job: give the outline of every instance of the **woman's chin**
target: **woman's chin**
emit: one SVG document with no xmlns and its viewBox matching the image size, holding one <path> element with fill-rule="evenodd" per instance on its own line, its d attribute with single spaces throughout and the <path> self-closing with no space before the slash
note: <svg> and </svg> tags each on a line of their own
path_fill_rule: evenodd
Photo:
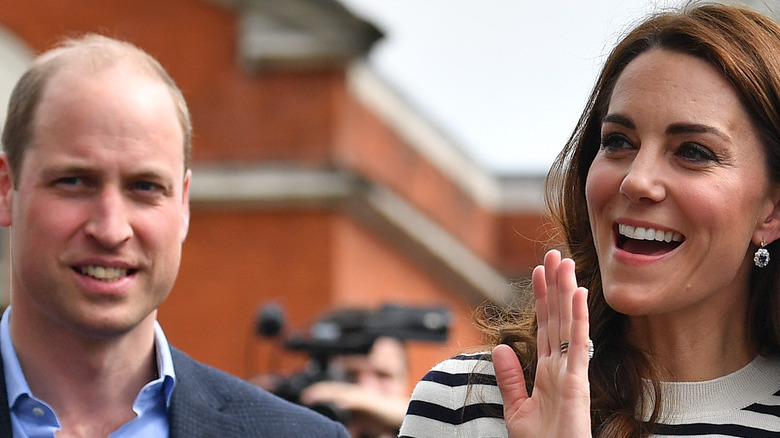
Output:
<svg viewBox="0 0 780 438">
<path fill-rule="evenodd" d="M 623 290 L 618 291 L 605 291 L 605 300 L 610 307 L 619 313 L 631 316 L 640 316 L 653 313 L 654 308 L 653 303 L 647 296 L 646 290 L 642 293 L 638 291 L 634 292 Z"/>
</svg>

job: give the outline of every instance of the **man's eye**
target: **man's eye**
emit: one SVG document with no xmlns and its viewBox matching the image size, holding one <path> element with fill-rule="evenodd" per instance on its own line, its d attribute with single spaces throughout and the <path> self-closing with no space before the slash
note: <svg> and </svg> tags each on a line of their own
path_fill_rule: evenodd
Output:
<svg viewBox="0 0 780 438">
<path fill-rule="evenodd" d="M 158 191 L 162 189 L 160 185 L 151 182 L 145 181 L 141 181 L 134 184 L 134 190 L 144 192 Z"/>
<path fill-rule="evenodd" d="M 83 185 L 85 183 L 81 177 L 73 176 L 63 177 L 56 180 L 55 184 L 62 186 L 72 187 L 73 186 Z"/>
</svg>

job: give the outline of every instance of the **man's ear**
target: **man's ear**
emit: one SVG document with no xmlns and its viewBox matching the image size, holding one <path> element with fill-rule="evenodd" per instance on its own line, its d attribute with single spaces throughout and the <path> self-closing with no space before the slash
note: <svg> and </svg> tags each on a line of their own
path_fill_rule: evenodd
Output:
<svg viewBox="0 0 780 438">
<path fill-rule="evenodd" d="M 190 208 L 189 191 L 192 172 L 191 170 L 187 170 L 184 178 L 182 192 L 181 221 L 180 228 L 181 242 L 184 242 L 188 233 L 190 218 Z"/>
<path fill-rule="evenodd" d="M 11 225 L 12 221 L 12 205 L 14 189 L 13 184 L 13 176 L 6 153 L 0 153 L 0 226 L 7 227 Z"/>
</svg>

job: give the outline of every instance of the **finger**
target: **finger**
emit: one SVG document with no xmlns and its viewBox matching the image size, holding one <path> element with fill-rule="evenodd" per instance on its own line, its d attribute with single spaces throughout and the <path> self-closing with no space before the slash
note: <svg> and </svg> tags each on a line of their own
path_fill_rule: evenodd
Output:
<svg viewBox="0 0 780 438">
<path fill-rule="evenodd" d="M 573 373 L 587 374 L 589 359 L 589 316 L 587 302 L 588 291 L 584 287 L 575 289 L 572 302 L 573 314 L 571 333 L 571 338 L 568 355 L 567 370 Z"/>
<path fill-rule="evenodd" d="M 568 258 L 561 261 L 558 269 L 557 282 L 559 310 L 559 334 L 561 341 L 570 341 L 571 336 L 572 312 L 572 299 L 577 288 L 577 282 L 575 272 L 575 264 L 573 260 Z"/>
<path fill-rule="evenodd" d="M 559 266 L 561 259 L 560 251 L 552 250 L 547 252 L 544 260 L 545 276 L 547 292 L 546 297 L 548 321 L 547 322 L 548 326 L 547 333 L 548 338 L 547 342 L 552 351 L 559 351 L 561 341 L 560 318 L 558 282 L 559 270 Z"/>
<path fill-rule="evenodd" d="M 551 352 L 548 339 L 547 308 L 546 298 L 547 292 L 544 266 L 539 265 L 532 271 L 532 284 L 536 301 L 535 307 L 537 319 L 537 355 L 540 357 L 549 356 Z"/>
<path fill-rule="evenodd" d="M 496 378 L 502 397 L 506 418 L 510 418 L 515 411 L 519 408 L 519 404 L 528 399 L 528 393 L 526 389 L 526 384 L 521 365 L 513 349 L 507 345 L 503 344 L 493 347 L 492 354 L 492 360 L 494 365 Z"/>
</svg>

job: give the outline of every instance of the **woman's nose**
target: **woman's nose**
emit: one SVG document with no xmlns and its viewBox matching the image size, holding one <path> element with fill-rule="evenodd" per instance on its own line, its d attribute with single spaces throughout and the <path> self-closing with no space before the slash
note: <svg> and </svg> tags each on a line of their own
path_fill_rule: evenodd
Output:
<svg viewBox="0 0 780 438">
<path fill-rule="evenodd" d="M 628 169 L 620 186 L 620 193 L 627 197 L 630 201 L 635 203 L 648 202 L 659 202 L 666 198 L 666 192 L 661 170 L 662 166 L 659 162 L 660 159 L 653 156 L 650 153 L 642 154 L 641 149 Z"/>
</svg>

